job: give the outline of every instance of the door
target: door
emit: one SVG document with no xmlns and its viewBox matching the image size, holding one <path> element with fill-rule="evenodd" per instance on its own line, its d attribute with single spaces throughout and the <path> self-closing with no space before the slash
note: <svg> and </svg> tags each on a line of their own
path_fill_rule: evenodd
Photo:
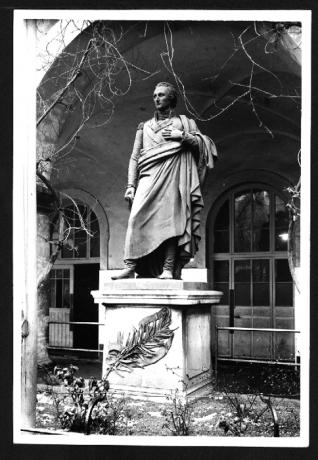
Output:
<svg viewBox="0 0 318 460">
<path fill-rule="evenodd" d="M 73 297 L 73 266 L 69 265 L 69 266 L 66 265 L 60 268 L 55 268 L 50 271 L 50 294 L 49 317 L 49 347 L 69 348 L 73 347 L 73 334 L 72 327 L 67 323 L 70 321 Z"/>
<path fill-rule="evenodd" d="M 213 271 L 214 288 L 224 293 L 220 305 L 216 307 L 216 321 L 218 326 L 249 328 L 265 328 L 292 329 L 294 325 L 293 292 L 293 284 L 289 270 L 287 252 L 288 230 L 288 212 L 284 202 L 273 189 L 260 187 L 256 184 L 248 187 L 242 187 L 229 193 L 219 205 L 210 226 L 211 230 L 208 235 L 210 252 L 208 256 L 208 265 Z M 294 357 L 294 337 L 292 333 L 272 333 L 264 331 L 239 331 L 231 332 L 222 329 L 219 333 L 218 350 L 219 356 L 240 359 L 288 360 Z"/>
<path fill-rule="evenodd" d="M 98 322 L 98 305 L 94 303 L 93 297 L 91 296 L 90 291 L 98 289 L 99 277 L 99 264 L 76 264 L 74 267 L 74 296 L 73 317 L 73 321 L 84 322 Z M 91 349 L 98 349 L 98 326 L 88 325 L 74 325 L 73 330 L 74 344 L 74 348 Z"/>
</svg>

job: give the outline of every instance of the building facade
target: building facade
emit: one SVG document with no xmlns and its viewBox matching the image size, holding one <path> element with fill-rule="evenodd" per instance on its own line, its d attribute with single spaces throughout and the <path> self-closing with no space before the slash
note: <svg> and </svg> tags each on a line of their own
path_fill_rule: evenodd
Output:
<svg viewBox="0 0 318 460">
<path fill-rule="evenodd" d="M 157 82 L 166 81 L 176 84 L 180 95 L 176 112 L 195 118 L 200 129 L 215 141 L 219 158 L 214 168 L 209 172 L 202 189 L 205 207 L 201 214 L 201 240 L 198 253 L 183 271 L 183 279 L 209 281 L 215 289 L 224 293 L 221 303 L 213 312 L 215 324 L 219 326 L 261 329 L 297 329 L 297 290 L 291 275 L 291 258 L 298 264 L 297 254 L 288 254 L 290 233 L 289 190 L 297 184 L 300 173 L 299 165 L 301 104 L 300 100 L 301 78 L 300 50 L 297 40 L 298 25 L 226 21 L 222 22 L 139 22 L 110 22 L 100 21 L 89 25 L 66 46 L 47 70 L 38 87 L 38 107 L 39 113 L 59 96 L 57 101 L 38 127 L 38 157 L 52 159 L 51 185 L 60 192 L 72 230 L 51 271 L 42 311 L 51 321 L 98 322 L 99 315 L 90 293 L 115 270 L 122 268 L 125 235 L 130 208 L 124 200 L 128 164 L 138 123 L 153 117 L 152 91 Z M 298 353 L 293 332 L 236 331 L 220 330 L 218 334 L 218 356 L 224 359 L 250 359 L 270 361 L 293 361 Z M 103 326 L 50 323 L 48 334 L 48 344 L 51 350 L 57 349 L 98 350 Z M 44 233 L 51 235 L 50 211 L 39 208 L 39 223 Z M 83 231 L 77 210 L 85 219 L 88 231 Z M 48 246 L 42 239 L 39 243 L 45 257 Z"/>
</svg>

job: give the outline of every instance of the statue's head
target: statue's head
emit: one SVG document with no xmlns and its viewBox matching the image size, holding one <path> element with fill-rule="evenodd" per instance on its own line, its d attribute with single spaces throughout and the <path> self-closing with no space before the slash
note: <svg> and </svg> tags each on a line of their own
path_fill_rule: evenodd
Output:
<svg viewBox="0 0 318 460">
<path fill-rule="evenodd" d="M 169 107 L 171 108 L 175 108 L 177 104 L 177 92 L 175 88 L 171 83 L 165 82 L 161 82 L 156 85 L 154 92 L 154 100 L 156 107 L 157 108 L 161 109 Z M 156 99 L 160 96 L 158 95 L 162 95 L 161 98 L 161 105 L 164 104 L 164 107 L 157 106 Z"/>
</svg>

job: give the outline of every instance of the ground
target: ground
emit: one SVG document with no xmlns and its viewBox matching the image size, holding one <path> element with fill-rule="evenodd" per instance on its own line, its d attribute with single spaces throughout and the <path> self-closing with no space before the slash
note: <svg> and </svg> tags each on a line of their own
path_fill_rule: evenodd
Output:
<svg viewBox="0 0 318 460">
<path fill-rule="evenodd" d="M 198 399 L 190 405 L 193 411 L 189 423 L 189 435 L 198 436 L 232 436 L 236 435 L 247 436 L 273 436 L 274 425 L 271 414 L 268 410 L 256 422 L 251 419 L 256 413 L 260 413 L 266 406 L 258 399 L 251 415 L 243 420 L 241 433 L 239 428 L 233 432 L 230 428 L 227 432 L 219 426 L 222 420 L 226 420 L 235 427 L 236 413 L 229 404 L 228 397 L 220 393 L 215 393 L 207 397 Z M 127 398 L 120 418 L 116 424 L 116 435 L 164 436 L 173 435 L 173 425 L 169 416 L 169 410 L 173 411 L 172 404 L 147 401 L 134 400 Z M 299 400 L 289 399 L 273 398 L 272 402 L 277 412 L 279 424 L 279 435 L 283 437 L 288 436 L 292 437 L 299 436 Z M 37 427 L 52 429 L 62 429 L 56 417 L 56 409 L 51 396 L 45 392 L 39 392 L 37 407 Z M 242 402 L 247 400 L 248 395 L 239 395 Z"/>
<path fill-rule="evenodd" d="M 93 413 L 92 433 L 121 435 L 156 436 L 182 435 L 203 436 L 274 436 L 274 419 L 270 407 L 276 411 L 280 437 L 292 437 L 299 436 L 300 425 L 299 414 L 300 404 L 299 397 L 298 374 L 294 369 L 280 368 L 269 371 L 268 367 L 262 372 L 254 366 L 236 368 L 232 366 L 220 369 L 213 391 L 207 396 L 194 400 L 188 399 L 187 401 L 176 393 L 169 394 L 165 401 L 143 401 L 129 398 L 125 395 L 115 394 L 110 389 L 107 395 L 109 404 L 102 403 Z M 58 385 L 50 386 L 43 376 L 38 386 L 37 407 L 37 427 L 52 430 L 70 429 L 70 414 L 75 411 L 75 407 L 83 409 L 88 401 L 88 379 L 84 391 L 84 401 L 79 404 L 72 386 Z M 71 428 L 83 432 L 83 425 L 75 425 Z M 61 417 L 64 413 L 64 425 Z M 89 373 L 93 370 L 88 365 Z"/>
</svg>

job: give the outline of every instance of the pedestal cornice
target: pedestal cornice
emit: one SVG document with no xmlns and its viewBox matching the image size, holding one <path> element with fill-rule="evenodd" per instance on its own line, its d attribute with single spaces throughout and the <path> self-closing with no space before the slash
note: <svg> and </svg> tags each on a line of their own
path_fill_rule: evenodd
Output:
<svg viewBox="0 0 318 460">
<path fill-rule="evenodd" d="M 162 305 L 162 304 L 179 306 L 208 304 L 218 304 L 223 293 L 219 291 L 209 290 L 173 290 L 169 289 L 151 290 L 138 289 L 130 290 L 113 289 L 106 292 L 104 291 L 90 291 L 94 298 L 95 303 L 108 305 L 112 304 L 121 305 Z"/>
</svg>

